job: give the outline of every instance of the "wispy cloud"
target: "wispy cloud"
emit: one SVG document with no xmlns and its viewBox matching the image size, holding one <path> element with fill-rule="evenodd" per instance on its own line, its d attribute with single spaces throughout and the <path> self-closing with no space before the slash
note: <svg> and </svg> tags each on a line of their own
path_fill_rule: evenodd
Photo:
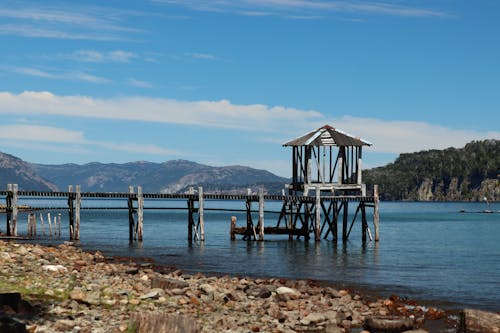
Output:
<svg viewBox="0 0 500 333">
<path fill-rule="evenodd" d="M 241 105 L 234 104 L 226 100 L 214 101 L 181 101 L 169 99 L 145 97 L 127 97 L 106 99 L 78 96 L 58 96 L 48 92 L 25 92 L 18 94 L 0 91 L 0 114 L 14 114 L 18 116 L 41 115 L 134 121 L 177 124 L 233 130 L 243 130 L 255 134 L 256 140 L 268 140 L 279 143 L 298 136 L 327 123 L 354 135 L 361 136 L 375 144 L 370 149 L 377 152 L 396 153 L 461 146 L 470 141 L 491 138 L 500 139 L 500 131 L 481 132 L 473 130 L 449 128 L 444 126 L 418 121 L 391 121 L 369 118 L 358 118 L 347 116 L 336 118 L 328 118 L 318 111 L 298 109 L 280 106 L 268 106 L 259 104 Z"/>
<path fill-rule="evenodd" d="M 213 54 L 207 53 L 192 52 L 190 53 L 186 53 L 185 55 L 190 58 L 200 60 L 210 60 L 212 61 L 219 60 L 219 58 Z"/>
<path fill-rule="evenodd" d="M 128 84 L 135 87 L 142 88 L 153 88 L 153 84 L 149 82 L 135 79 L 136 78 L 130 78 L 127 80 L 127 84 Z"/>
<path fill-rule="evenodd" d="M 86 139 L 83 132 L 50 126 L 46 126 L 22 124 L 15 124 L 11 125 L 0 125 L 0 138 L 4 144 L 10 146 L 14 145 L 32 149 L 34 148 L 46 151 L 53 151 L 87 153 L 92 153 L 92 148 L 104 149 L 112 151 L 119 151 L 133 153 L 137 153 L 160 156 L 182 156 L 183 154 L 178 151 L 151 144 L 123 143 L 106 142 Z"/>
<path fill-rule="evenodd" d="M 70 39 L 105 40 L 117 40 L 130 38 L 130 33 L 137 33 L 142 32 L 138 29 L 127 26 L 123 19 L 128 15 L 118 10 L 95 6 L 89 7 L 72 5 L 67 7 L 60 5 L 57 7 L 51 7 L 47 5 L 42 6 L 35 3 L 28 4 L 22 3 L 9 2 L 0 4 L 0 17 L 4 23 L 0 27 L 0 34 L 7 35 L 15 35 L 24 37 L 41 38 Z"/>
<path fill-rule="evenodd" d="M 94 50 L 79 50 L 69 54 L 64 54 L 60 57 L 71 59 L 77 61 L 83 62 L 100 63 L 112 62 L 123 63 L 128 63 L 133 59 L 138 57 L 136 53 L 120 50 L 111 51 L 107 52 L 102 52 Z"/>
<path fill-rule="evenodd" d="M 203 11 L 211 11 L 236 13 L 244 15 L 252 15 L 252 13 L 268 15 L 278 15 L 290 18 L 318 18 L 335 13 L 388 15 L 392 16 L 413 17 L 449 17 L 450 15 L 444 11 L 416 6 L 413 2 L 407 1 L 400 1 L 396 4 L 374 1 L 332 1 L 308 0 L 224 0 L 209 2 L 201 0 L 152 0 L 153 2 L 169 5 L 179 5 L 188 7 L 194 10 Z"/>
<path fill-rule="evenodd" d="M 106 78 L 79 71 L 62 72 L 58 72 L 36 69 L 38 68 L 24 67 L 0 66 L 0 71 L 9 72 L 23 75 L 32 76 L 50 79 L 62 80 L 66 80 L 81 81 L 100 84 L 108 83 L 111 81 Z"/>
</svg>

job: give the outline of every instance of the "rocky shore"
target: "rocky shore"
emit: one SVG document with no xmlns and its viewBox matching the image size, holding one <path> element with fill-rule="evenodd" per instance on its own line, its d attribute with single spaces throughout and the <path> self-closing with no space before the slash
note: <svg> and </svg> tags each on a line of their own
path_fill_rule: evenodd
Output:
<svg viewBox="0 0 500 333">
<path fill-rule="evenodd" d="M 53 247 L 6 241 L 0 241 L 0 291 L 4 300 L 18 295 L 22 298 L 20 305 L 12 305 L 11 300 L 0 305 L 0 317 L 9 318 L 14 322 L 3 325 L 25 325 L 28 332 L 146 332 L 155 330 L 187 332 L 374 332 L 376 325 L 399 325 L 395 332 L 405 331 L 422 332 L 434 331 L 431 324 L 438 322 L 440 332 L 456 332 L 446 313 L 437 309 L 421 306 L 394 296 L 387 298 L 366 297 L 350 290 L 340 290 L 311 281 L 278 279 L 253 279 L 246 277 L 218 277 L 199 274 L 189 275 L 177 270 L 159 270 L 149 263 L 136 263 L 128 259 L 106 258 L 99 252 L 91 253 L 85 252 L 69 243 Z"/>
</svg>

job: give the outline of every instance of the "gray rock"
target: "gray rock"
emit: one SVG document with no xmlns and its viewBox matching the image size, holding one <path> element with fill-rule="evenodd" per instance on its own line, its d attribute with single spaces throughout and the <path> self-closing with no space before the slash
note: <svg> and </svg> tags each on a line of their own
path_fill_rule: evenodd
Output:
<svg viewBox="0 0 500 333">
<path fill-rule="evenodd" d="M 165 290 L 177 289 L 181 289 L 189 287 L 189 283 L 183 280 L 170 278 L 160 277 L 156 277 L 151 280 L 151 288 L 161 288 Z"/>
<path fill-rule="evenodd" d="M 313 313 L 315 312 L 308 314 L 306 317 L 300 320 L 300 323 L 307 326 L 308 325 L 320 323 L 321 322 L 326 320 L 325 315 L 321 313 Z"/>
<path fill-rule="evenodd" d="M 207 295 L 213 295 L 216 290 L 217 289 L 209 284 L 203 284 L 199 286 L 199 288 L 200 290 Z"/>
<path fill-rule="evenodd" d="M 140 296 L 139 298 L 140 300 L 149 299 L 154 299 L 159 298 L 164 291 L 160 288 L 156 288 L 154 289 L 153 289 L 148 293 Z"/>
<path fill-rule="evenodd" d="M 500 314 L 478 310 L 469 309 L 465 309 L 461 314 L 461 322 L 460 324 L 463 331 L 465 332 L 486 333 L 500 333 Z"/>
</svg>

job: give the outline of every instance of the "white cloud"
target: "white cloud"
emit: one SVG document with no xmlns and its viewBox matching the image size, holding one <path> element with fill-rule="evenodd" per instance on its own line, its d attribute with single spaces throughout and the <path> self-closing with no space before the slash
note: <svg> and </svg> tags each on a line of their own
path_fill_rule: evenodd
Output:
<svg viewBox="0 0 500 333">
<path fill-rule="evenodd" d="M 138 56 L 134 53 L 121 50 L 117 50 L 108 52 L 101 52 L 94 50 L 79 50 L 69 55 L 63 55 L 63 57 L 72 59 L 77 61 L 86 62 L 92 62 L 97 63 L 110 62 L 127 63 Z"/>
<path fill-rule="evenodd" d="M 142 121 L 160 123 L 169 123 L 249 130 L 276 131 L 286 124 L 295 129 L 297 123 L 308 122 L 323 118 L 321 114 L 315 111 L 304 111 L 280 106 L 272 107 L 258 104 L 250 105 L 235 105 L 226 100 L 214 101 L 180 101 L 169 99 L 145 97 L 125 97 L 110 99 L 102 99 L 80 96 L 58 96 L 48 92 L 32 92 L 28 91 L 18 94 L 14 94 L 7 92 L 0 93 L 0 113 L 60 115 L 60 116 Z M 276 124 L 281 124 L 277 129 Z"/>
<path fill-rule="evenodd" d="M 218 56 L 217 58 L 215 55 L 207 53 L 198 53 L 194 52 L 196 53 L 186 53 L 186 55 L 194 59 L 203 60 L 218 60 Z"/>
<path fill-rule="evenodd" d="M 65 129 L 47 126 L 30 125 L 26 125 L 0 125 L 0 139 L 5 140 L 18 140 L 27 141 L 46 142 L 69 143 L 84 143 L 83 132 L 77 131 L 73 131 Z"/>
<path fill-rule="evenodd" d="M 36 2 L 32 4 L 9 2 L 0 4 L 0 17 L 5 23 L 0 26 L 0 34 L 40 38 L 72 39 L 105 40 L 117 40 L 130 38 L 130 34 L 140 32 L 140 30 L 126 26 L 122 23 L 125 17 L 134 13 L 121 11 L 117 9 L 110 9 L 105 7 L 91 6 L 65 6 L 61 4 L 56 7 L 50 7 L 50 5 L 38 6 Z"/>
<path fill-rule="evenodd" d="M 0 66 L 0 71 L 4 71 L 14 73 L 31 76 L 53 79 L 67 80 L 82 81 L 101 84 L 110 82 L 110 80 L 106 78 L 97 76 L 84 72 L 50 72 L 46 70 L 42 70 L 34 68 L 23 67 Z"/>
<path fill-rule="evenodd" d="M 185 154 L 178 151 L 151 144 L 141 144 L 125 142 L 121 143 L 106 142 L 86 139 L 83 132 L 50 126 L 18 124 L 12 125 L 0 125 L 0 138 L 4 145 L 48 151 L 91 153 L 93 147 L 109 150 L 160 156 L 181 156 Z"/>
<path fill-rule="evenodd" d="M 191 125 L 209 128 L 220 128 L 248 131 L 258 142 L 263 140 L 279 144 L 326 124 L 331 125 L 354 135 L 359 136 L 375 144 L 367 150 L 382 153 L 396 153 L 461 146 L 470 141 L 492 138 L 500 139 L 500 131 L 483 132 L 465 129 L 455 129 L 419 121 L 391 121 L 368 118 L 358 118 L 346 116 L 337 118 L 328 118 L 319 112 L 302 110 L 280 106 L 270 106 L 258 104 L 244 105 L 233 104 L 227 100 L 213 101 L 181 101 L 170 99 L 146 97 L 126 97 L 103 99 L 80 96 L 60 96 L 47 92 L 27 92 L 17 94 L 0 91 L 0 114 L 14 114 L 18 116 L 43 115 L 134 121 Z M 160 149 L 157 153 L 169 154 L 169 150 L 164 151 Z"/>
<path fill-rule="evenodd" d="M 186 6 L 195 10 L 203 11 L 231 12 L 246 15 L 254 13 L 260 16 L 260 13 L 268 14 L 281 15 L 290 18 L 318 18 L 329 13 L 371 14 L 397 16 L 406 17 L 449 17 L 450 15 L 442 11 L 424 8 L 415 6 L 411 1 L 407 6 L 404 1 L 399 1 L 398 4 L 391 4 L 382 2 L 356 1 L 331 1 L 309 0 L 234 0 L 230 1 L 224 0 L 209 2 L 198 0 L 152 0 L 152 2 L 161 3 L 169 5 L 179 5 Z M 320 16 L 312 15 L 303 15 L 312 13 L 321 14 Z M 299 15 L 289 15 L 294 13 Z"/>
<path fill-rule="evenodd" d="M 461 147 L 472 140 L 495 139 L 500 139 L 500 131 L 489 131 L 485 132 L 472 130 L 447 128 L 443 126 L 419 121 L 391 121 L 367 118 L 359 118 L 347 116 L 338 119 L 334 119 L 330 122 L 332 126 L 337 127 L 354 135 L 359 135 L 373 143 L 373 146 L 367 149 L 378 152 L 389 153 L 393 153 L 414 152 L 422 150 L 435 149 L 442 149 L 452 147 Z"/>
<path fill-rule="evenodd" d="M 152 88 L 153 86 L 150 82 L 139 80 L 138 80 L 134 78 L 129 78 L 127 81 L 128 84 L 135 87 L 142 88 Z"/>
</svg>

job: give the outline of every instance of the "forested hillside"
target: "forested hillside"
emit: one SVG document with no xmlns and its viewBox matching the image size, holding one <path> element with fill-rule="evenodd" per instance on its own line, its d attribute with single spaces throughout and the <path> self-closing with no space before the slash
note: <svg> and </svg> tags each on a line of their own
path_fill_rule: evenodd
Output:
<svg viewBox="0 0 500 333">
<path fill-rule="evenodd" d="M 485 197 L 489 200 L 500 200 L 500 140 L 486 140 L 484 141 L 474 141 L 459 149 L 453 148 L 442 150 L 432 150 L 400 155 L 394 162 L 385 166 L 372 169 L 364 172 L 364 179 L 370 189 L 373 184 L 378 184 L 382 200 L 415 200 L 428 201 L 461 200 L 482 201 Z"/>
</svg>

